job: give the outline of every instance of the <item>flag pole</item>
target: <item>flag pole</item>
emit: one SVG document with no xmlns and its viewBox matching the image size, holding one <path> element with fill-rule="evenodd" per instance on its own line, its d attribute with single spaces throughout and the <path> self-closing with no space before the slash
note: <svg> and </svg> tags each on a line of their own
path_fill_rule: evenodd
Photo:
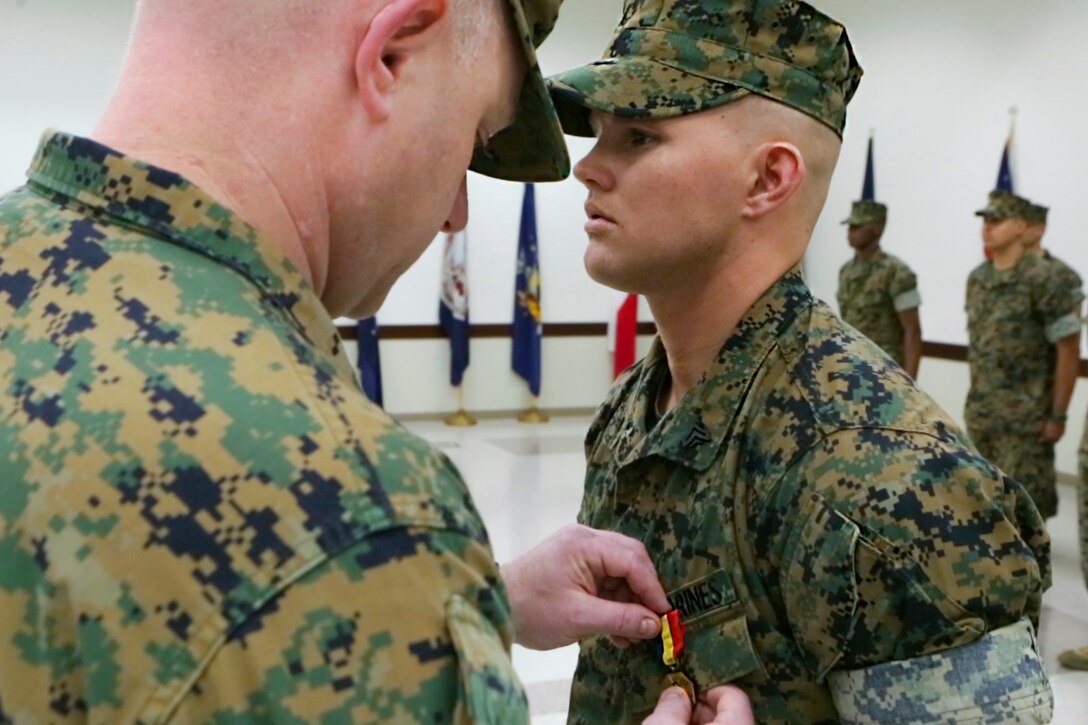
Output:
<svg viewBox="0 0 1088 725">
<path fill-rule="evenodd" d="M 535 396 L 533 396 L 530 408 L 522 413 L 518 417 L 518 421 L 527 424 L 544 424 L 550 422 L 550 417 L 538 408 L 539 399 Z"/>
<path fill-rule="evenodd" d="M 469 427 L 477 425 L 478 420 L 465 410 L 463 385 L 456 387 L 458 402 L 458 411 L 445 419 L 444 422 L 447 426 L 456 427 Z"/>
</svg>

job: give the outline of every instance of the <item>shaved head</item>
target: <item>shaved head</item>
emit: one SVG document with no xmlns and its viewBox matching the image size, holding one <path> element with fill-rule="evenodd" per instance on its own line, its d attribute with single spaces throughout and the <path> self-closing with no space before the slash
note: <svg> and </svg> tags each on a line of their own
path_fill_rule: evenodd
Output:
<svg viewBox="0 0 1088 725">
<path fill-rule="evenodd" d="M 513 13 L 503 0 L 139 0 L 132 39 L 116 92 L 92 136 L 108 146 L 178 172 L 260 228 L 307 275 L 332 315 L 366 316 L 374 313 L 391 286 L 443 227 L 456 231 L 467 223 L 466 173 L 476 149 L 513 121 L 527 70 L 522 42 L 513 31 Z"/>
<path fill-rule="evenodd" d="M 360 12 L 359 7 L 376 9 L 386 4 L 388 0 L 372 0 L 368 3 L 357 0 L 235 0 L 225 3 L 220 0 L 138 0 L 136 16 L 137 32 L 143 23 L 167 19 L 197 31 L 210 48 L 217 48 L 237 58 L 239 51 L 277 48 L 283 50 L 282 39 L 292 38 L 300 42 L 308 38 L 318 38 L 323 27 L 348 13 Z M 459 61 L 467 62 L 478 60 L 483 44 L 480 39 L 500 30 L 507 16 L 503 0 L 448 0 L 452 24 L 457 41 Z"/>
<path fill-rule="evenodd" d="M 805 179 L 792 201 L 799 218 L 814 227 L 826 201 L 831 181 L 841 151 L 841 139 L 822 122 L 783 104 L 754 94 L 728 107 L 728 123 L 740 136 L 747 147 L 757 149 L 767 144 L 786 143 L 796 147 L 804 160 Z"/>
</svg>

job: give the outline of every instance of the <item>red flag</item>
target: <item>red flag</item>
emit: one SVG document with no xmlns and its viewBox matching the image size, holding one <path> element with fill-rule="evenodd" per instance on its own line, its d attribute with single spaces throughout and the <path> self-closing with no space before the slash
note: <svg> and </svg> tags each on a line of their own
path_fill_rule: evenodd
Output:
<svg viewBox="0 0 1088 725">
<path fill-rule="evenodd" d="M 634 364 L 635 360 L 638 319 L 638 296 L 634 294 L 628 294 L 619 299 L 613 316 L 609 323 L 610 350 L 614 353 L 614 379 Z"/>
</svg>

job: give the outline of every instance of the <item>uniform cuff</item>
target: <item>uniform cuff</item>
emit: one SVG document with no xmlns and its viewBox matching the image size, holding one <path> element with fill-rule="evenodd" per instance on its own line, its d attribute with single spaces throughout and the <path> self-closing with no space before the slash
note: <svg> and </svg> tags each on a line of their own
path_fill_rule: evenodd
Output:
<svg viewBox="0 0 1088 725">
<path fill-rule="evenodd" d="M 1077 316 L 1073 314 L 1069 314 L 1058 319 L 1046 327 L 1046 336 L 1049 343 L 1054 344 L 1065 338 L 1079 333 L 1081 324 Z"/>
<path fill-rule="evenodd" d="M 898 295 L 894 300 L 894 307 L 897 312 L 902 312 L 920 307 L 921 303 L 921 297 L 917 288 L 916 288 Z"/>
<path fill-rule="evenodd" d="M 827 679 L 842 723 L 999 722 L 1050 722 L 1053 712 L 1053 696 L 1045 670 L 1039 656 L 1033 628 L 1024 618 L 1016 623 L 990 632 L 975 642 L 939 653 L 847 672 L 832 672 Z"/>
</svg>

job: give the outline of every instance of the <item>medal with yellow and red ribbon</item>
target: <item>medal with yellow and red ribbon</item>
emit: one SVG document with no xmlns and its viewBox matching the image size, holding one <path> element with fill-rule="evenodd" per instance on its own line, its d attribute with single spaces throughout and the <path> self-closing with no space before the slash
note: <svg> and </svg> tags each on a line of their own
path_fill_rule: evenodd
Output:
<svg viewBox="0 0 1088 725">
<path fill-rule="evenodd" d="M 661 649 L 662 662 L 670 669 L 670 673 L 664 678 L 663 687 L 679 686 L 687 693 L 692 703 L 696 701 L 694 684 L 679 668 L 685 645 L 685 630 L 681 618 L 681 610 L 675 609 L 661 616 L 661 628 L 659 645 Z"/>
<path fill-rule="evenodd" d="M 680 610 L 675 609 L 661 616 L 661 628 L 662 660 L 665 665 L 674 670 L 679 666 L 680 658 L 684 649 L 684 626 L 681 620 Z"/>
</svg>

